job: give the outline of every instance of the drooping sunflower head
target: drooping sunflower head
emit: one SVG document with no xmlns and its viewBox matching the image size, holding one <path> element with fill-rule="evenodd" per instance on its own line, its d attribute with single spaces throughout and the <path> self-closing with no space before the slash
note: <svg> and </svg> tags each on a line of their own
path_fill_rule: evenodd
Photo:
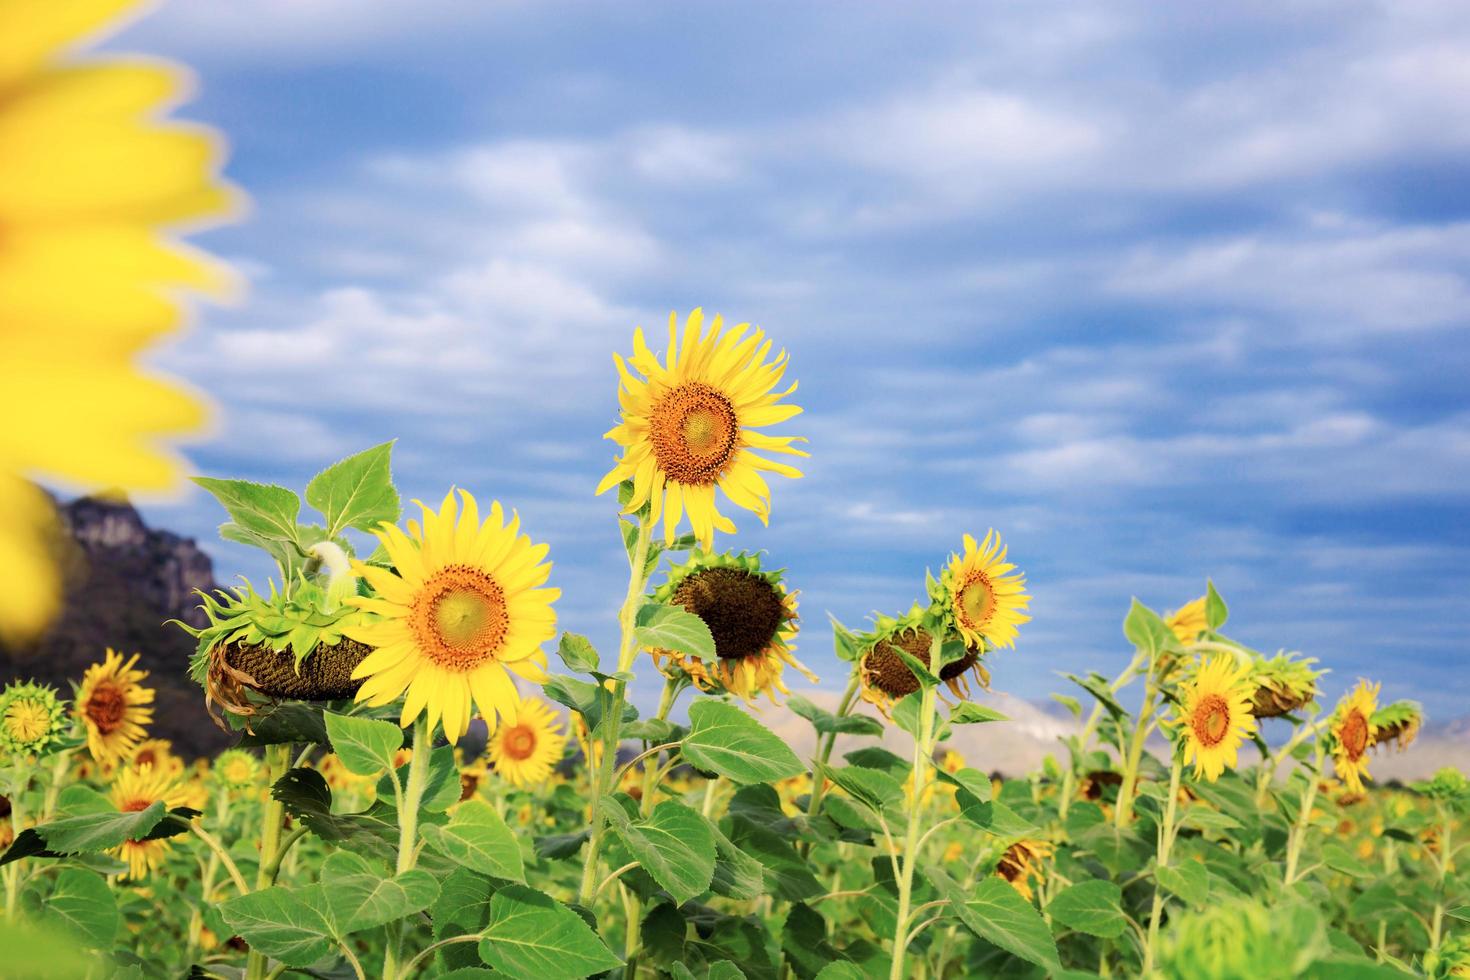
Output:
<svg viewBox="0 0 1470 980">
<path fill-rule="evenodd" d="M 146 726 L 152 723 L 154 691 L 140 684 L 148 673 L 135 668 L 140 655 L 135 653 L 124 662 L 122 656 L 109 648 L 102 663 L 92 665 L 85 673 L 75 701 L 75 711 L 85 726 L 89 751 L 101 763 L 115 762 L 129 757 L 146 734 Z"/>
<path fill-rule="evenodd" d="M 1180 643 L 1191 643 L 1197 641 L 1201 633 L 1209 629 L 1206 611 L 1207 596 L 1201 596 L 1185 604 L 1176 611 L 1170 612 L 1165 618 L 1165 623 L 1173 632 Z"/>
<path fill-rule="evenodd" d="M 1054 853 L 1054 846 L 1047 841 L 1024 839 L 1013 843 L 1002 855 L 997 864 L 995 873 L 1007 880 L 1025 900 L 1029 901 L 1033 898 L 1032 884 L 1041 885 L 1044 881 L 1043 862 Z"/>
<path fill-rule="evenodd" d="M 262 767 L 259 758 L 244 749 L 232 748 L 222 752 L 216 757 L 213 768 L 214 774 L 221 784 L 230 789 L 240 789 L 252 787 L 258 782 Z"/>
<path fill-rule="evenodd" d="M 1318 681 L 1327 671 L 1313 669 L 1317 659 L 1283 652 L 1269 659 L 1256 655 L 1252 670 L 1252 679 L 1256 685 L 1252 711 L 1257 718 L 1270 718 L 1296 712 L 1313 702 L 1320 692 Z"/>
<path fill-rule="evenodd" d="M 420 503 L 424 524 L 409 520 L 406 531 L 386 522 L 377 534 L 394 566 L 392 570 L 359 562 L 353 567 L 376 592 L 371 598 L 351 598 L 346 601 L 379 617 L 372 623 L 344 628 L 345 635 L 376 649 L 355 668 L 352 677 L 365 679 L 356 699 L 378 707 L 405 696 L 400 721 L 406 727 L 425 712 L 431 727 L 442 719 L 445 735 L 453 742 L 466 732 L 475 704 L 492 730 L 498 715 L 515 725 L 520 700 L 511 673 L 538 683 L 545 681 L 545 655 L 539 647 L 556 634 L 553 604 L 561 590 L 543 587 L 551 571 L 546 545 L 533 545 L 528 535 L 520 534 L 518 515 L 508 522 L 498 500 L 482 523 L 475 498 L 461 490 L 462 511 L 451 490 L 438 511 Z"/>
<path fill-rule="evenodd" d="M 1202 664 L 1193 678 L 1182 685 L 1180 706 L 1172 722 L 1183 740 L 1184 763 L 1194 762 L 1196 776 L 1213 782 L 1228 768 L 1237 764 L 1239 746 L 1256 727 L 1256 721 L 1251 712 L 1251 700 L 1255 689 L 1250 679 L 1249 667 L 1227 653 L 1210 658 Z"/>
<path fill-rule="evenodd" d="M 785 666 L 791 666 L 814 683 L 818 679 L 791 654 L 798 621 L 796 594 L 787 590 L 780 571 L 765 571 L 756 555 L 695 552 L 685 564 L 670 569 L 668 579 L 652 596 L 659 603 L 678 606 L 704 620 L 715 642 L 715 658 L 709 661 L 660 649 L 649 650 L 661 669 L 672 667 L 683 670 L 696 685 L 706 691 L 721 687 L 751 702 L 760 694 L 790 693 L 782 678 Z"/>
<path fill-rule="evenodd" d="M 9 685 L 0 694 L 0 756 L 7 754 L 20 757 L 39 756 L 62 744 L 68 732 L 65 704 L 51 687 L 30 682 L 17 682 Z"/>
<path fill-rule="evenodd" d="M 174 776 L 156 770 L 150 765 L 145 764 L 140 766 L 126 766 L 119 770 L 112 787 L 111 798 L 114 805 L 120 812 L 141 812 L 160 800 L 169 808 L 184 805 L 187 801 L 183 788 Z M 129 865 L 128 877 L 139 881 L 161 865 L 168 846 L 167 840 L 133 840 L 129 839 L 116 848 L 112 852 Z"/>
<path fill-rule="evenodd" d="M 172 779 L 182 775 L 185 767 L 183 760 L 173 754 L 171 741 L 163 739 L 147 739 L 140 742 L 134 750 L 129 761 L 133 766 L 140 767 L 146 765 L 151 766 L 154 772 Z"/>
<path fill-rule="evenodd" d="M 712 550 L 714 531 L 735 532 L 734 524 L 717 509 L 714 491 L 718 486 L 732 503 L 755 513 L 764 524 L 769 519 L 770 491 L 761 471 L 800 478 L 798 469 L 757 455 L 757 451 L 807 456 L 793 445 L 798 437 L 773 436 L 757 431 L 800 414 L 801 408 L 780 401 L 797 387 L 775 390 L 788 365 L 785 351 L 767 361 L 772 344 L 761 331 L 744 322 L 726 330 L 719 315 L 713 318 L 706 332 L 703 311 L 696 308 L 687 318 L 681 338 L 676 314 L 670 315 L 668 348 L 663 362 L 648 348 L 641 327 L 635 330 L 633 355 L 626 362 L 621 355 L 613 355 L 621 378 L 619 393 L 622 421 L 605 435 L 623 448 L 623 454 L 597 487 L 599 494 L 629 479 L 634 490 L 624 512 L 633 513 L 650 503 L 650 520 L 663 522 L 666 539 L 671 541 L 685 513 L 704 550 Z"/>
<path fill-rule="evenodd" d="M 858 658 L 855 665 L 859 674 L 861 698 L 876 706 L 886 716 L 890 714 L 893 704 L 920 689 L 920 682 L 901 655 L 899 650 L 926 665 L 931 661 L 932 634 L 923 626 L 924 610 L 916 604 L 906 613 L 899 617 L 877 616 L 872 630 L 857 637 Z M 985 650 L 983 644 L 966 645 L 960 655 L 941 666 L 938 676 L 956 697 L 967 698 L 971 695 L 968 678 L 972 674 L 983 687 L 989 689 L 990 677 L 982 661 Z M 961 642 L 955 634 L 951 639 L 956 645 Z"/>
<path fill-rule="evenodd" d="M 1373 746 L 1395 744 L 1400 752 L 1405 749 L 1415 740 L 1424 720 L 1423 707 L 1417 702 L 1409 700 L 1399 700 L 1378 709 L 1371 718 L 1374 729 Z"/>
<path fill-rule="evenodd" d="M 1013 647 L 1020 626 L 1032 618 L 1024 612 L 1031 600 L 1025 591 L 1025 577 L 1006 561 L 1007 549 L 996 532 L 991 529 L 979 545 L 971 535 L 963 535 L 964 552 L 953 555 L 937 583 L 931 586 L 931 599 L 938 607 L 937 611 L 970 646 Z"/>
<path fill-rule="evenodd" d="M 1359 793 L 1363 791 L 1363 777 L 1368 775 L 1367 751 L 1375 741 L 1376 728 L 1373 718 L 1377 708 L 1377 698 L 1380 686 L 1361 679 L 1357 686 L 1339 702 L 1331 721 L 1330 730 L 1333 746 L 1334 772 L 1351 791 Z"/>
<path fill-rule="evenodd" d="M 500 725 L 489 738 L 487 754 L 497 774 L 512 786 L 525 787 L 545 782 L 562 758 L 567 739 L 557 712 L 544 702 L 529 697 L 521 703 L 516 722 Z"/>
</svg>

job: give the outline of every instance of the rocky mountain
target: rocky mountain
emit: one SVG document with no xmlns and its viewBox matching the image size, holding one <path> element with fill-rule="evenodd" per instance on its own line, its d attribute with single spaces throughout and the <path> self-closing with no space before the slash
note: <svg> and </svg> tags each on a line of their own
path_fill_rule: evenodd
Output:
<svg viewBox="0 0 1470 980">
<path fill-rule="evenodd" d="M 211 559 L 191 539 L 147 526 L 134 508 L 121 497 L 83 497 L 56 507 L 66 533 L 59 545 L 66 583 L 63 613 L 42 638 L 26 648 L 0 648 L 0 680 L 33 679 L 54 685 L 69 697 L 72 683 L 79 683 L 88 665 L 101 660 L 108 646 L 125 655 L 140 653 L 139 667 L 150 672 L 145 683 L 156 689 L 154 736 L 173 740 L 177 751 L 186 757 L 214 752 L 234 740 L 213 726 L 204 709 L 202 694 L 185 672 L 194 641 L 175 626 L 165 624 L 171 617 L 199 624 L 195 589 L 215 589 Z"/>
</svg>

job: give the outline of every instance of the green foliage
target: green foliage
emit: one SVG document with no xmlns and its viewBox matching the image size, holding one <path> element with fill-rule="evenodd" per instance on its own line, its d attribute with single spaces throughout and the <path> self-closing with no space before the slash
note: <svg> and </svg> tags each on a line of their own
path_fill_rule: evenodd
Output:
<svg viewBox="0 0 1470 980">
<path fill-rule="evenodd" d="M 684 757 L 698 768 L 725 776 L 742 785 L 772 781 L 796 775 L 806 768 L 783 741 L 737 707 L 714 699 L 699 699 L 689 709 L 691 729 L 680 747 Z"/>
</svg>

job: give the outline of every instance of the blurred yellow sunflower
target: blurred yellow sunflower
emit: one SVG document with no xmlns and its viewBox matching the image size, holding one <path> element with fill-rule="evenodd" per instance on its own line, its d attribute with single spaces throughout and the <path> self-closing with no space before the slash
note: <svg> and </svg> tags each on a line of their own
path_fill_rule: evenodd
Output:
<svg viewBox="0 0 1470 980">
<path fill-rule="evenodd" d="M 798 437 L 768 435 L 754 430 L 788 420 L 803 411 L 797 405 L 777 404 L 797 386 L 774 390 L 785 372 L 788 357 L 783 351 L 768 363 L 771 342 L 745 322 L 724 331 L 721 316 L 715 316 L 706 334 L 702 309 L 696 309 L 687 317 L 681 343 L 676 314 L 670 316 L 668 349 L 663 364 L 649 348 L 640 327 L 634 331 L 634 353 L 626 363 L 621 355 L 614 355 L 621 378 L 619 393 L 622 422 L 605 434 L 625 451 L 596 489 L 599 494 L 627 479 L 633 481 L 633 492 L 624 512 L 633 513 L 651 501 L 651 520 L 663 520 L 666 541 L 671 541 L 684 513 L 703 548 L 712 549 L 714 530 L 733 534 L 735 525 L 718 511 L 714 491 L 718 485 L 733 504 L 754 512 L 764 524 L 768 521 L 770 492 L 761 470 L 797 478 L 803 474 L 793 467 L 756 455 L 755 450 L 801 456 L 809 454 L 792 446 Z"/>
<path fill-rule="evenodd" d="M 512 786 L 523 787 L 544 782 L 562 758 L 567 739 L 560 725 L 559 715 L 544 702 L 532 697 L 521 702 L 517 720 L 512 723 L 499 726 L 490 737 L 487 747 L 487 754 L 497 774 Z"/>
<path fill-rule="evenodd" d="M 151 765 L 127 766 L 120 770 L 114 782 L 111 793 L 112 802 L 120 812 L 141 812 L 157 801 L 163 801 L 167 808 L 184 805 L 187 797 L 177 781 L 167 773 L 155 771 Z M 169 845 L 167 840 L 133 840 L 129 839 L 116 848 L 112 852 L 129 865 L 128 878 L 139 881 L 161 865 Z"/>
<path fill-rule="evenodd" d="M 165 228 L 225 216 L 234 209 L 235 194 L 220 181 L 221 142 L 208 130 L 158 118 L 188 87 L 180 71 L 148 60 L 76 58 L 77 44 L 117 25 L 121 16 L 144 5 L 134 0 L 8 0 L 0 6 L 0 346 L 0 496 L 0 566 L 7 569 L 7 587 L 0 591 L 0 638 L 22 641 L 36 634 L 56 610 L 59 582 L 49 551 L 53 520 L 49 502 L 26 478 L 53 478 L 90 488 L 156 490 L 176 484 L 180 463 L 158 440 L 198 429 L 205 417 L 202 402 L 175 384 L 140 372 L 135 357 L 181 324 L 182 312 L 176 293 L 182 288 L 223 293 L 232 285 L 227 270 L 166 237 Z"/>
<path fill-rule="evenodd" d="M 154 738 L 141 741 L 133 751 L 130 762 L 135 766 L 151 765 L 155 772 L 174 778 L 182 775 L 185 767 L 183 761 L 172 753 L 172 741 Z"/>
<path fill-rule="evenodd" d="M 1032 618 L 1023 612 L 1029 605 L 1030 596 L 1025 593 L 1025 577 L 1006 561 L 1007 550 L 996 531 L 990 530 L 979 545 L 971 535 L 963 535 L 964 553 L 952 556 L 931 598 L 941 604 L 941 609 L 968 646 L 974 647 L 986 642 L 995 647 L 1013 647 L 1020 626 Z"/>
<path fill-rule="evenodd" d="M 105 764 L 128 759 L 146 735 L 146 727 L 153 721 L 154 690 L 140 685 L 148 673 L 134 668 L 140 655 L 135 653 L 125 663 L 121 655 L 109 648 L 103 663 L 90 666 L 85 673 L 75 703 L 75 710 L 86 728 L 88 749 L 99 763 Z"/>
<path fill-rule="evenodd" d="M 1226 768 L 1237 765 L 1239 746 L 1258 725 L 1250 709 L 1256 687 L 1251 677 L 1249 664 L 1241 664 L 1232 656 L 1221 654 L 1203 663 L 1193 680 L 1183 685 L 1181 702 L 1173 722 L 1181 731 L 1184 744 L 1184 764 L 1194 763 L 1196 776 L 1211 782 L 1216 781 Z"/>
<path fill-rule="evenodd" d="M 520 531 L 518 514 L 507 525 L 500 502 L 493 502 L 488 518 L 482 523 L 475 498 L 462 490 L 462 513 L 451 489 L 438 512 L 421 503 L 423 526 L 410 519 L 407 533 L 387 522 L 377 534 L 394 566 L 393 571 L 357 562 L 353 566 L 377 594 L 372 598 L 353 597 L 347 601 L 380 616 L 374 623 L 343 629 L 349 637 L 375 648 L 353 672 L 353 679 L 366 678 L 356 698 L 378 707 L 406 694 L 400 721 L 405 728 L 424 712 L 431 727 L 442 719 L 445 734 L 452 742 L 463 735 L 473 714 L 471 698 L 493 731 L 498 713 L 514 726 L 520 700 L 510 672 L 538 683 L 544 682 L 546 658 L 539 646 L 555 635 L 554 603 L 561 590 L 542 587 L 551 573 L 546 544 L 536 545 Z"/>
<path fill-rule="evenodd" d="M 235 789 L 253 786 L 257 781 L 262 770 L 261 760 L 244 749 L 232 748 L 221 752 L 214 762 L 214 772 L 219 781 L 228 788 Z"/>
<path fill-rule="evenodd" d="M 1201 596 L 1185 604 L 1176 611 L 1169 613 L 1165 622 L 1181 643 L 1191 643 L 1197 641 L 1200 634 L 1208 629 L 1208 621 L 1206 615 L 1207 596 Z"/>
<path fill-rule="evenodd" d="M 996 873 L 1010 883 L 1015 890 L 1028 902 L 1033 898 L 1032 882 L 1040 886 L 1044 881 L 1043 861 L 1054 853 L 1054 845 L 1041 840 L 1019 840 L 1008 848 L 1001 857 L 996 868 Z"/>
<path fill-rule="evenodd" d="M 1363 792 L 1363 777 L 1368 775 L 1367 751 L 1374 744 L 1377 728 L 1373 721 L 1380 685 L 1360 680 L 1356 688 L 1339 703 L 1330 724 L 1333 746 L 1334 773 L 1354 794 Z"/>
<path fill-rule="evenodd" d="M 654 593 L 655 602 L 682 607 L 705 622 L 715 642 L 715 658 L 711 661 L 658 649 L 649 651 L 659 665 L 671 664 L 683 669 L 701 690 L 712 690 L 719 686 L 750 703 L 760 694 L 791 693 L 781 680 L 786 666 L 791 666 L 815 684 L 819 679 L 792 655 L 792 642 L 797 632 L 797 604 L 795 595 L 786 589 L 780 573 L 762 570 L 757 555 L 711 554 L 699 552 L 684 564 L 670 569 L 668 581 Z"/>
</svg>

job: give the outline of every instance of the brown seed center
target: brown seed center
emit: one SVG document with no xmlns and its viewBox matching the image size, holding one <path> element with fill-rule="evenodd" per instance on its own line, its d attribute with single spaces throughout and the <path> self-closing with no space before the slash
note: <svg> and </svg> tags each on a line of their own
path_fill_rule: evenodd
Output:
<svg viewBox="0 0 1470 980">
<path fill-rule="evenodd" d="M 84 710 L 86 717 L 93 722 L 101 734 L 107 735 L 119 728 L 124 718 L 127 706 L 127 701 L 121 689 L 113 683 L 104 681 L 100 683 L 94 688 L 87 701 Z"/>
<path fill-rule="evenodd" d="M 1198 704 L 1191 717 L 1191 726 L 1197 740 L 1206 747 L 1213 747 L 1222 742 L 1230 727 L 1230 708 L 1228 702 L 1218 694 L 1207 694 Z"/>
<path fill-rule="evenodd" d="M 698 571 L 683 580 L 673 594 L 673 601 L 702 619 L 709 628 L 715 642 L 716 655 L 721 659 L 734 660 L 760 655 L 776 638 L 788 615 L 784 598 L 778 589 L 763 577 L 735 568 L 710 568 Z"/>
<path fill-rule="evenodd" d="M 537 747 L 537 739 L 535 731 L 526 725 L 516 725 L 507 730 L 502 741 L 502 749 L 505 754 L 514 760 L 523 761 L 531 757 Z"/>
<path fill-rule="evenodd" d="M 435 572 L 421 589 L 411 609 L 409 619 L 420 649 L 433 663 L 448 670 L 463 673 L 471 671 L 495 657 L 508 632 L 509 620 L 503 591 L 494 578 L 482 570 L 462 565 L 450 565 Z"/>
<path fill-rule="evenodd" d="M 735 454 L 739 433 L 739 422 L 733 407 L 725 395 L 708 384 L 690 381 L 673 388 L 659 399 L 650 413 L 650 433 L 654 454 L 660 469 L 674 482 L 691 485 L 710 485 L 716 483 Z"/>
<path fill-rule="evenodd" d="M 1347 752 L 1349 760 L 1355 762 L 1361 758 L 1367 749 L 1368 741 L 1368 724 L 1361 711 L 1354 709 L 1346 717 L 1342 723 L 1340 737 L 1342 743 Z"/>
<path fill-rule="evenodd" d="M 927 630 L 912 628 L 878 642 L 862 661 L 869 684 L 895 700 L 918 691 L 920 685 L 918 679 L 896 651 L 900 649 L 924 663 L 928 662 L 931 639 Z"/>
</svg>

